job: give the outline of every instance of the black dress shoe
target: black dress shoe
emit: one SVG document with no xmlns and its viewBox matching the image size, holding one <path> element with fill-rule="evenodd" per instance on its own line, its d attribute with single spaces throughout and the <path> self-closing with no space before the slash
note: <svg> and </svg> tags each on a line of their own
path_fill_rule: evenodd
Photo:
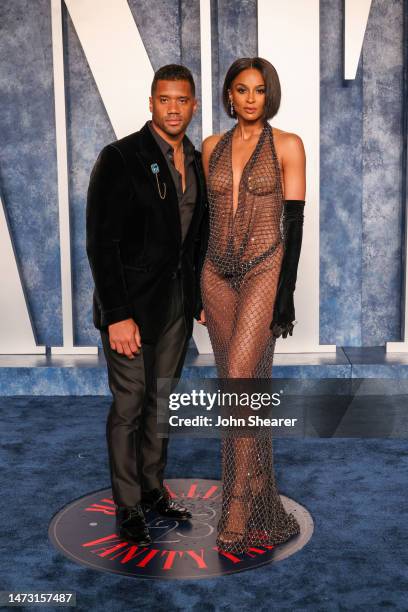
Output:
<svg viewBox="0 0 408 612">
<path fill-rule="evenodd" d="M 172 518 L 180 520 L 186 520 L 192 518 L 191 512 L 185 507 L 171 499 L 166 489 L 155 489 L 142 494 L 142 498 L 141 503 L 144 510 L 148 510 L 152 509 L 162 516 L 169 518 Z"/>
<path fill-rule="evenodd" d="M 118 506 L 116 508 L 116 522 L 119 535 L 124 539 L 129 540 L 141 546 L 147 546 L 151 544 L 152 540 L 149 534 L 141 504 L 138 504 L 132 507 Z"/>
</svg>

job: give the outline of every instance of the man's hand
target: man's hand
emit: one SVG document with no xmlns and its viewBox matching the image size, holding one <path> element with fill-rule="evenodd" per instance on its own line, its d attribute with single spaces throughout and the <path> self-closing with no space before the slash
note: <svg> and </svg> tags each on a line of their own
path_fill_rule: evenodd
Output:
<svg viewBox="0 0 408 612">
<path fill-rule="evenodd" d="M 204 310 L 202 309 L 200 315 L 200 319 L 196 321 L 202 325 L 206 325 L 206 320 Z"/>
<path fill-rule="evenodd" d="M 126 355 L 130 359 L 135 359 L 134 354 L 139 354 L 141 346 L 142 346 L 140 332 L 138 326 L 132 318 L 109 325 L 108 328 L 111 349 L 117 351 L 118 353 Z"/>
</svg>

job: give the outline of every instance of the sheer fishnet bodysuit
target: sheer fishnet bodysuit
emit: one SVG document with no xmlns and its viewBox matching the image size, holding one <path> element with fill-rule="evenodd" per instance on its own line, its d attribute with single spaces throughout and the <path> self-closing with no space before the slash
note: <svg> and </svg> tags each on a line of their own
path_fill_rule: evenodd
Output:
<svg viewBox="0 0 408 612">
<path fill-rule="evenodd" d="M 254 151 L 243 170 L 239 186 L 238 204 L 234 215 L 233 203 L 232 138 L 236 125 L 222 136 L 211 155 L 209 166 L 208 187 L 210 222 L 210 238 L 201 278 L 203 305 L 219 378 L 271 378 L 273 358 L 276 340 L 269 330 L 283 255 L 283 229 L 282 225 L 283 197 L 279 164 L 276 154 L 271 126 L 266 122 Z M 263 428 L 250 437 L 239 437 L 234 433 L 227 433 L 222 440 L 223 499 L 221 516 L 218 527 L 218 546 L 242 554 L 250 545 L 271 545 L 284 542 L 299 532 L 299 526 L 294 516 L 285 512 L 274 479 L 272 440 L 270 432 Z"/>
</svg>

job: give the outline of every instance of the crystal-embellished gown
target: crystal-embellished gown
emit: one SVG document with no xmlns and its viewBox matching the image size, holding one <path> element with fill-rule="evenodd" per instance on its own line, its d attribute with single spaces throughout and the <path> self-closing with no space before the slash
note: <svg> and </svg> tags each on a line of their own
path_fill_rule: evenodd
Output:
<svg viewBox="0 0 408 612">
<path fill-rule="evenodd" d="M 232 138 L 237 125 L 223 135 L 215 147 L 209 160 L 208 190 L 210 225 L 209 243 L 201 277 L 201 286 L 203 305 L 219 378 L 271 378 L 273 358 L 276 340 L 269 328 L 271 321 L 284 248 L 282 229 L 283 196 L 279 163 L 277 158 L 271 126 L 266 122 L 257 144 L 242 173 L 239 189 L 237 210 L 233 213 Z M 249 438 L 226 434 L 222 441 L 222 461 L 223 495 L 221 516 L 218 527 L 218 545 L 241 554 L 252 545 L 272 545 L 282 543 L 300 531 L 298 522 L 292 514 L 285 511 L 275 483 L 271 432 L 263 428 Z"/>
</svg>

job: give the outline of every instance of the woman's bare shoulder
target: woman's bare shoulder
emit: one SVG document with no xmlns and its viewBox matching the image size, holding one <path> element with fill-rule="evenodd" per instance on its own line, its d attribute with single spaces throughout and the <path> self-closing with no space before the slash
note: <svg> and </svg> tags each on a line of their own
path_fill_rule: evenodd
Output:
<svg viewBox="0 0 408 612">
<path fill-rule="evenodd" d="M 213 134 L 204 139 L 202 145 L 202 150 L 207 152 L 211 152 L 215 147 L 224 134 Z"/>
<path fill-rule="evenodd" d="M 273 131 L 274 139 L 278 141 L 282 147 L 287 147 L 292 148 L 299 147 L 303 147 L 303 142 L 301 138 L 298 134 L 291 132 L 285 131 L 275 127 L 272 127 Z"/>
<path fill-rule="evenodd" d="M 273 134 L 276 147 L 279 151 L 279 157 L 282 158 L 291 156 L 296 155 L 305 155 L 304 145 L 302 139 L 298 134 L 291 132 L 285 131 L 275 127 L 273 127 Z"/>
</svg>

